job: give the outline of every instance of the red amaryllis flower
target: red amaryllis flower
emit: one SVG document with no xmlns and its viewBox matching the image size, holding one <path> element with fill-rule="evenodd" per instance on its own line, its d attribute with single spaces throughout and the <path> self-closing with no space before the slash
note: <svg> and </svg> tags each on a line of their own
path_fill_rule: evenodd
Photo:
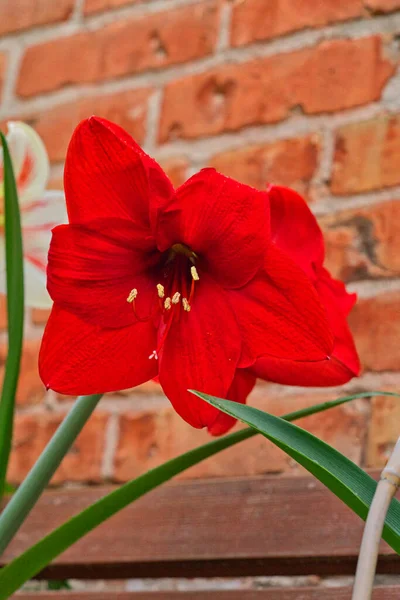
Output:
<svg viewBox="0 0 400 600">
<path fill-rule="evenodd" d="M 207 426 L 212 433 L 219 434 L 227 430 L 234 421 L 186 391 L 190 388 L 243 402 L 255 378 L 243 370 L 254 364 L 258 357 L 270 356 L 278 366 L 291 361 L 304 365 L 310 362 L 324 364 L 333 352 L 333 339 L 325 311 L 309 278 L 293 259 L 271 242 L 268 194 L 238 183 L 208 168 L 200 172 L 175 191 L 159 165 L 144 153 L 128 134 L 112 123 L 94 117 L 78 125 L 70 144 L 65 167 L 65 187 L 69 224 L 54 229 L 49 253 L 48 290 L 55 303 L 44 335 L 40 356 L 40 374 L 46 386 L 64 394 L 88 394 L 129 388 L 156 377 L 178 413 L 194 427 Z"/>
<path fill-rule="evenodd" d="M 301 196 L 291 189 L 270 185 L 269 192 L 271 223 L 271 240 L 306 273 L 316 290 L 322 303 L 326 309 L 329 323 L 335 338 L 331 359 L 322 363 L 309 362 L 301 365 L 294 360 L 277 361 L 272 357 L 263 357 L 257 360 L 251 371 L 261 378 L 280 383 L 303 386 L 331 386 L 345 383 L 360 373 L 360 363 L 351 333 L 347 323 L 347 317 L 356 300 L 356 294 L 348 294 L 343 283 L 334 279 L 323 266 L 325 251 L 322 232 L 314 216 Z"/>
</svg>

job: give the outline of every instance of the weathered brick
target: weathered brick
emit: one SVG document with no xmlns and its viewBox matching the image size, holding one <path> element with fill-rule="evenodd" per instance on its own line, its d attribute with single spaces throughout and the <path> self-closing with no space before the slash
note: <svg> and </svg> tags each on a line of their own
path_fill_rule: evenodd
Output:
<svg viewBox="0 0 400 600">
<path fill-rule="evenodd" d="M 400 370 L 400 292 L 382 292 L 376 297 L 359 299 L 349 316 L 349 323 L 354 336 L 364 370 L 380 372 Z"/>
<path fill-rule="evenodd" d="M 334 213 L 319 220 L 324 232 L 327 252 L 326 264 L 334 276 L 345 281 L 349 281 L 370 278 L 390 278 L 396 276 L 400 273 L 400 239 L 398 233 L 398 225 L 400 221 L 400 200 L 394 200 L 370 206 Z"/>
<path fill-rule="evenodd" d="M 311 135 L 307 137 L 282 140 L 259 146 L 252 146 L 242 149 L 225 152 L 214 156 L 211 160 L 211 166 L 215 167 L 218 171 L 235 179 L 259 189 L 265 189 L 267 182 L 293 187 L 302 194 L 307 195 L 310 181 L 313 176 L 318 164 L 319 146 L 319 139 L 317 135 Z"/>
<path fill-rule="evenodd" d="M 184 158 L 171 158 L 167 160 L 161 160 L 160 164 L 172 182 L 175 187 L 182 185 L 186 181 L 187 177 L 188 161 Z"/>
<path fill-rule="evenodd" d="M 51 161 L 56 162 L 62 161 L 65 157 L 66 152 L 72 133 L 77 125 L 81 120 L 94 114 L 115 122 L 124 128 L 135 138 L 138 143 L 143 143 L 146 131 L 147 106 L 149 97 L 152 89 L 135 89 L 115 94 L 83 98 L 71 103 L 59 105 L 26 119 L 36 130 L 44 141 Z"/>
<path fill-rule="evenodd" d="M 39 326 L 44 325 L 46 324 L 50 314 L 50 309 L 49 309 L 32 308 L 31 313 L 31 319 L 33 324 Z M 54 189 L 56 188 L 51 188 Z"/>
<path fill-rule="evenodd" d="M 64 188 L 63 176 L 61 175 L 50 175 L 50 177 L 47 185 L 47 189 L 52 190 L 63 190 Z"/>
<path fill-rule="evenodd" d="M 375 14 L 383 14 L 391 12 L 396 10 L 400 8 L 400 0 L 364 0 L 365 6 Z"/>
<path fill-rule="evenodd" d="M 400 409 L 400 402 L 398 397 L 377 396 L 371 400 L 371 414 L 367 439 L 366 458 L 367 466 L 373 468 L 383 467 L 389 458 L 399 435 Z"/>
<path fill-rule="evenodd" d="M 171 458 L 209 441 L 210 437 L 205 430 L 195 430 L 187 424 L 169 407 L 162 410 L 123 414 L 121 418 L 120 436 L 115 461 L 114 480 L 123 481 L 131 479 Z M 223 477 L 292 471 L 295 464 L 286 455 L 261 436 L 257 436 L 252 439 L 231 448 L 191 468 L 180 476 L 184 478 L 209 477 Z M 306 419 L 298 423 L 337 448 L 356 462 L 361 461 L 362 443 L 366 429 L 366 420 L 364 411 L 358 409 L 356 405 L 349 405 Z M 276 414 L 292 411 L 305 406 L 332 399 L 332 394 L 300 395 L 282 398 L 270 395 L 262 388 L 253 394 L 250 404 Z"/>
<path fill-rule="evenodd" d="M 6 297 L 4 294 L 0 294 L 0 331 L 3 331 L 7 329 L 7 314 Z"/>
<path fill-rule="evenodd" d="M 45 0 L 18 0 L 14 1 L 2 0 L 0 3 L 0 35 L 43 25 L 67 20 L 70 16 L 74 8 L 75 0 Z"/>
<path fill-rule="evenodd" d="M 98 30 L 79 33 L 73 36 L 63 37 L 28 48 L 23 58 L 17 84 L 17 93 L 24 98 L 40 93 L 51 91 L 70 84 L 93 82 L 185 62 L 205 56 L 212 52 L 216 43 L 219 18 L 219 8 L 217 0 L 206 0 L 197 4 L 132 19 L 112 23 Z"/>
<path fill-rule="evenodd" d="M 45 388 L 39 376 L 38 369 L 38 357 L 40 345 L 40 340 L 26 340 L 23 346 L 23 350 L 21 362 L 21 369 L 17 388 L 16 401 L 18 405 L 39 404 L 43 400 L 45 393 Z M 0 383 L 3 380 L 8 349 L 7 344 L 0 344 Z"/>
<path fill-rule="evenodd" d="M 364 10 L 362 0 L 324 0 L 320 2 L 313 0 L 267 0 L 245 0 L 234 5 L 232 19 L 231 40 L 232 46 L 241 46 L 256 41 L 272 38 L 303 29 L 313 27 L 321 27 L 336 22 L 345 21 L 362 15 Z"/>
<path fill-rule="evenodd" d="M 388 59 L 383 57 L 381 39 L 375 36 L 351 40 L 346 39 L 325 41 L 315 47 L 259 59 L 243 64 L 232 64 L 219 67 L 202 74 L 189 76 L 172 82 L 165 87 L 159 136 L 161 142 L 178 138 L 192 138 L 229 131 L 234 131 L 246 126 L 282 121 L 294 109 L 300 109 L 307 114 L 338 111 L 361 105 L 379 99 L 383 86 L 394 71 L 394 67 Z"/>
<path fill-rule="evenodd" d="M 66 456 L 52 479 L 51 484 L 60 484 L 68 481 L 75 482 L 88 482 L 97 483 L 101 481 L 101 466 L 105 443 L 105 431 L 109 416 L 104 413 L 96 412 L 89 420 Z M 58 427 L 65 415 L 44 413 L 22 414 L 16 417 L 12 452 L 9 465 L 8 480 L 13 484 L 19 484 L 31 468 Z"/>
<path fill-rule="evenodd" d="M 87 15 L 108 10 L 111 10 L 125 5 L 132 4 L 138 4 L 143 2 L 145 0 L 86 0 L 84 6 L 83 10 L 85 15 Z"/>
<path fill-rule="evenodd" d="M 341 127 L 336 134 L 335 151 L 331 187 L 333 193 L 339 195 L 353 194 L 400 184 L 400 171 L 398 163 L 398 158 L 400 154 L 400 115 L 388 116 L 384 115 L 378 118 Z"/>
</svg>

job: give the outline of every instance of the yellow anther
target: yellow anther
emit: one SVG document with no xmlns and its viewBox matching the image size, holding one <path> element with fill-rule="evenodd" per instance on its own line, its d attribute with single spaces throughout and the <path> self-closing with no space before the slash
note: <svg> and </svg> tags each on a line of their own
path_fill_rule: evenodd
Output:
<svg viewBox="0 0 400 600">
<path fill-rule="evenodd" d="M 138 292 L 136 288 L 132 289 L 127 298 L 127 302 L 130 303 L 132 303 L 136 298 L 138 294 Z"/>
<path fill-rule="evenodd" d="M 175 293 L 172 298 L 172 304 L 178 304 L 180 299 L 180 294 L 179 292 L 175 292 Z"/>
<path fill-rule="evenodd" d="M 167 297 L 164 302 L 164 308 L 167 310 L 171 309 L 171 298 L 169 297 Z"/>
<path fill-rule="evenodd" d="M 163 285 L 161 284 L 157 284 L 157 290 L 159 298 L 164 298 L 165 293 L 165 289 Z"/>
<path fill-rule="evenodd" d="M 192 266 L 190 270 L 191 270 L 191 275 L 194 281 L 199 281 L 199 276 L 197 270 L 195 266 Z"/>
<path fill-rule="evenodd" d="M 182 302 L 184 310 L 190 313 L 191 307 L 187 299 L 186 298 L 182 298 Z"/>
</svg>

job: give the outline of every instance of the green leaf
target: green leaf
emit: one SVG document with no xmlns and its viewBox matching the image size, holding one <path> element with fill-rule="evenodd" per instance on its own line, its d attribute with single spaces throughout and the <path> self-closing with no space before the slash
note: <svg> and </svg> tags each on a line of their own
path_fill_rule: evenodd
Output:
<svg viewBox="0 0 400 600">
<path fill-rule="evenodd" d="M 123 485 L 73 517 L 23 553 L 0 571 L 0 600 L 5 600 L 58 556 L 77 541 L 96 527 L 137 499 L 186 469 L 217 453 L 257 434 L 254 429 L 248 428 L 219 438 L 169 461 L 160 466 L 153 469 L 134 480 Z M 391 393 L 379 392 L 368 392 L 340 398 L 336 400 L 316 405 L 285 415 L 281 420 L 289 421 L 312 415 L 348 402 L 354 399 L 382 395 L 396 395 Z"/>
<path fill-rule="evenodd" d="M 307 431 L 283 419 L 261 411 L 252 407 L 221 399 L 198 392 L 193 392 L 198 396 L 219 409 L 249 425 L 268 439 L 294 459 L 318 479 L 365 521 L 376 487 L 376 483 L 368 474 L 339 452 Z M 396 552 L 400 554 L 400 502 L 393 500 L 389 508 L 383 533 L 383 537 Z M 399 394 L 390 394 L 395 396 Z"/>
<path fill-rule="evenodd" d="M 4 175 L 4 192 L 5 246 L 7 294 L 8 335 L 8 351 L 0 403 L 0 500 L 4 493 L 6 473 L 11 449 L 15 403 L 15 397 L 19 374 L 23 339 L 24 303 L 23 252 L 18 196 L 12 164 L 5 136 L 0 132 L 3 151 Z"/>
<path fill-rule="evenodd" d="M 68 581 L 69 580 L 48 580 L 47 583 L 47 589 L 50 590 L 54 591 L 67 590 L 71 590 L 72 588 Z"/>
<path fill-rule="evenodd" d="M 7 547 L 48 484 L 58 467 L 98 404 L 102 396 L 100 393 L 89 396 L 81 396 L 76 399 L 72 407 L 20 486 L 16 491 L 0 515 L 0 556 Z"/>
<path fill-rule="evenodd" d="M 4 493 L 7 494 L 11 494 L 15 493 L 16 489 L 15 487 L 10 484 L 6 482 L 5 481 L 4 489 Z"/>
</svg>

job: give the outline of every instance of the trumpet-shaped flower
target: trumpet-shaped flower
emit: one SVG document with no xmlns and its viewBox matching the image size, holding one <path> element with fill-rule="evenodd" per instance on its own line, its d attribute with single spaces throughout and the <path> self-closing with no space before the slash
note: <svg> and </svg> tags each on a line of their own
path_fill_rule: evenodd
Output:
<svg viewBox="0 0 400 600">
<path fill-rule="evenodd" d="M 269 195 L 236 182 L 210 169 L 203 169 L 175 191 L 161 168 L 119 127 L 105 120 L 93 117 L 79 124 L 70 143 L 65 166 L 65 189 L 69 223 L 54 229 L 49 253 L 48 288 L 54 304 L 43 339 L 40 356 L 40 374 L 47 387 L 64 394 L 88 394 L 130 388 L 155 377 L 179 414 L 194 427 L 208 427 L 213 434 L 220 434 L 232 425 L 219 411 L 188 392 L 190 388 L 243 402 L 255 378 L 248 370 L 261 357 L 269 356 L 285 370 L 288 360 L 304 366 L 310 362 L 323 365 L 330 361 L 335 345 L 327 313 L 309 276 L 271 237 Z"/>
<path fill-rule="evenodd" d="M 318 293 L 321 302 L 326 308 L 329 323 L 334 336 L 334 345 L 331 360 L 320 363 L 309 362 L 302 365 L 289 359 L 284 367 L 271 356 L 260 357 L 252 367 L 252 372 L 261 378 L 280 383 L 301 386 L 331 386 L 343 384 L 360 373 L 360 364 L 354 341 L 347 323 L 347 317 L 356 300 L 356 295 L 347 292 L 343 283 L 332 278 L 329 272 L 323 266 L 325 251 L 322 232 L 314 216 L 301 196 L 292 190 L 277 186 L 270 186 L 269 193 L 271 216 L 271 238 L 274 244 L 297 264 L 309 278 Z"/>
<path fill-rule="evenodd" d="M 57 225 L 67 221 L 63 191 L 45 191 L 49 175 L 49 159 L 42 140 L 32 128 L 21 122 L 8 122 L 8 128 L 7 139 L 16 180 L 21 217 L 24 253 L 24 276 L 26 305 L 34 307 L 43 308 L 49 308 L 52 303 L 46 288 L 46 277 L 47 255 L 51 237 L 51 229 Z M 4 236 L 4 184 L 2 150 L 0 150 L 0 236 Z M 0 280 L 0 291 L 5 293 L 5 244 L 0 239 L 0 270 L 4 272 Z"/>
</svg>

